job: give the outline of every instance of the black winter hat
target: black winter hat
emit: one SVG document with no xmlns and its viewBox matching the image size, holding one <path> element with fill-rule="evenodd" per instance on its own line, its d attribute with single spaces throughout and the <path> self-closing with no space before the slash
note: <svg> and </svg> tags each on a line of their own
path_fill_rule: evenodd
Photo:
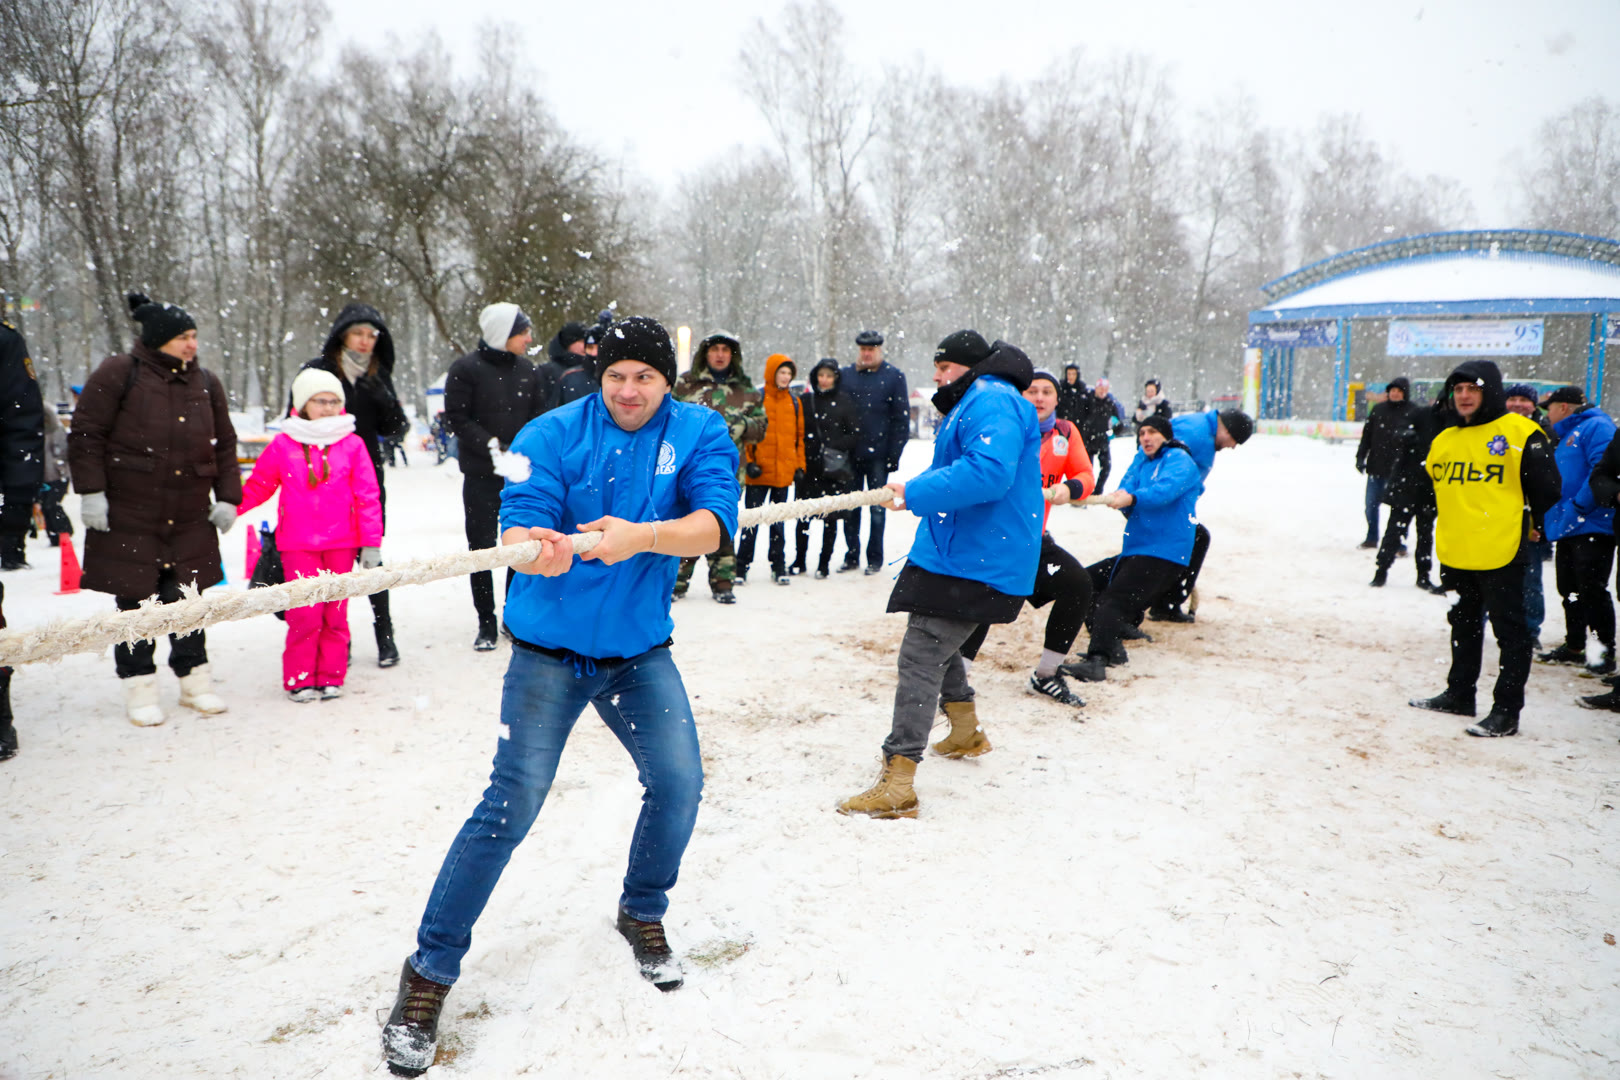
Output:
<svg viewBox="0 0 1620 1080">
<path fill-rule="evenodd" d="M 1538 401 L 1538 395 L 1534 386 L 1525 383 L 1507 385 L 1505 392 L 1505 397 L 1510 399 L 1516 397 L 1524 398 L 1534 403 Z"/>
<path fill-rule="evenodd" d="M 565 349 L 572 343 L 585 341 L 587 329 L 583 322 L 571 321 L 564 324 L 558 332 L 557 337 L 560 344 Z"/>
<path fill-rule="evenodd" d="M 615 363 L 626 360 L 639 361 L 657 369 L 671 385 L 676 381 L 676 359 L 673 345 L 665 328 L 655 320 L 644 316 L 632 316 L 612 325 L 602 332 L 597 356 L 593 360 L 593 374 L 599 385 L 606 370 Z"/>
<path fill-rule="evenodd" d="M 884 342 L 883 333 L 873 330 L 863 330 L 855 337 L 855 344 L 859 347 L 883 346 Z"/>
<path fill-rule="evenodd" d="M 1149 417 L 1140 424 L 1139 428 L 1152 428 L 1162 434 L 1166 440 L 1173 440 L 1175 436 L 1170 420 L 1162 416 L 1156 414 Z"/>
<path fill-rule="evenodd" d="M 156 349 L 184 333 L 197 328 L 194 319 L 183 309 L 176 305 L 155 303 L 142 293 L 134 292 L 126 296 L 132 318 L 142 326 L 140 341 L 149 347 Z"/>
<path fill-rule="evenodd" d="M 936 348 L 933 359 L 934 364 L 949 362 L 971 367 L 982 361 L 991 355 L 992 351 L 990 344 L 975 330 L 968 329 L 954 332 L 943 339 Z"/>
<path fill-rule="evenodd" d="M 1577 406 L 1586 404 L 1584 394 L 1581 388 L 1573 385 L 1567 385 L 1558 388 L 1551 392 L 1542 404 L 1564 403 Z"/>
<path fill-rule="evenodd" d="M 1053 373 L 1045 368 L 1035 369 L 1031 381 L 1032 384 L 1034 380 L 1045 380 L 1050 382 L 1056 388 L 1061 389 L 1061 384 L 1059 380 Z"/>
<path fill-rule="evenodd" d="M 1240 410 L 1233 409 L 1219 412 L 1219 419 L 1221 424 L 1236 443 L 1242 445 L 1250 438 L 1254 431 L 1254 422 L 1252 418 Z"/>
</svg>

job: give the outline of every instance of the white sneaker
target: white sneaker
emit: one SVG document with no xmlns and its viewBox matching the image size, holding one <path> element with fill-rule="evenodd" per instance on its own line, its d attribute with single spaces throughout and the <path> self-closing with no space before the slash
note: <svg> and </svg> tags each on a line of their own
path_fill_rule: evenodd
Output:
<svg viewBox="0 0 1620 1080">
<path fill-rule="evenodd" d="M 288 696 L 293 702 L 301 704 L 312 703 L 320 700 L 320 693 L 315 687 L 305 687 L 294 691 L 289 691 Z"/>
<path fill-rule="evenodd" d="M 126 700 L 126 716 L 133 725 L 145 727 L 161 725 L 167 719 L 159 705 L 157 678 L 156 673 L 131 677 L 124 680 Z"/>
<path fill-rule="evenodd" d="M 227 707 L 224 701 L 212 691 L 209 665 L 204 663 L 179 679 L 180 689 L 179 704 L 203 714 L 218 714 L 226 711 Z"/>
<path fill-rule="evenodd" d="M 323 701 L 333 700 L 341 697 L 343 692 L 341 687 L 337 686 L 326 686 L 318 688 L 320 699 Z"/>
</svg>

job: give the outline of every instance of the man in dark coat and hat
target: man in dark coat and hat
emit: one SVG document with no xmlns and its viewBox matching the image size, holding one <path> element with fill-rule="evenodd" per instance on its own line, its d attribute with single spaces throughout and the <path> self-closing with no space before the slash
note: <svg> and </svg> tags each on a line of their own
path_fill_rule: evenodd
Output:
<svg viewBox="0 0 1620 1080">
<path fill-rule="evenodd" d="M 410 426 L 391 381 L 396 356 L 390 331 L 375 307 L 362 303 L 352 303 L 343 308 L 334 323 L 320 355 L 302 366 L 324 370 L 338 377 L 345 391 L 345 411 L 355 417 L 355 432 L 365 443 L 375 468 L 386 521 L 386 487 L 381 440 L 403 438 Z M 399 662 L 387 591 L 371 594 L 379 666 L 391 667 Z"/>
<path fill-rule="evenodd" d="M 74 412 L 69 441 L 69 462 L 86 530 L 83 588 L 114 594 L 119 611 L 133 610 L 154 594 L 161 604 L 180 600 L 182 586 L 203 590 L 224 579 L 217 535 L 233 525 L 243 494 L 226 391 L 217 376 L 197 364 L 198 337 L 192 316 L 176 305 L 154 303 L 138 292 L 127 299 L 142 332 L 130 353 L 106 358 L 88 378 Z M 115 646 L 116 671 L 125 684 L 127 718 L 139 727 L 160 724 L 166 719 L 158 703 L 154 641 Z M 169 665 L 181 682 L 180 704 L 204 713 L 224 712 L 226 705 L 211 689 L 204 630 L 170 637 Z"/>
</svg>

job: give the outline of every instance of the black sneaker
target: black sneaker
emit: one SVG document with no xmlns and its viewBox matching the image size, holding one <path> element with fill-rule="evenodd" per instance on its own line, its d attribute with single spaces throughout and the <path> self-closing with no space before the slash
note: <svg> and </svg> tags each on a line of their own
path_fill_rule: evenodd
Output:
<svg viewBox="0 0 1620 1080">
<path fill-rule="evenodd" d="M 829 578 L 829 570 L 827 566 L 823 565 L 818 567 L 814 574 L 815 579 L 822 580 Z"/>
<path fill-rule="evenodd" d="M 402 971 L 398 992 L 390 1017 L 382 1032 L 382 1046 L 391 1074 L 412 1077 L 421 1075 L 434 1063 L 438 1020 L 450 987 L 418 975 L 407 958 Z"/>
<path fill-rule="evenodd" d="M 1518 718 L 1504 713 L 1494 707 L 1483 720 L 1465 729 L 1466 735 L 1491 738 L 1513 736 L 1518 734 Z"/>
<path fill-rule="evenodd" d="M 1620 712 L 1620 689 L 1614 689 L 1604 694 L 1577 698 L 1577 702 L 1581 707 L 1589 709 L 1616 712 Z"/>
<path fill-rule="evenodd" d="M 617 921 L 618 932 L 630 943 L 641 976 L 663 992 L 674 991 L 683 985 L 684 977 L 681 966 L 668 944 L 661 921 L 644 922 L 636 920 L 620 909 Z"/>
<path fill-rule="evenodd" d="M 802 561 L 797 561 L 788 567 L 788 574 L 792 576 L 799 576 L 807 573 L 807 564 Z"/>
<path fill-rule="evenodd" d="M 870 576 L 880 573 L 882 568 L 880 564 L 871 564 L 866 567 L 863 575 Z"/>
<path fill-rule="evenodd" d="M 1181 611 L 1178 604 L 1164 607 L 1153 608 L 1148 611 L 1147 618 L 1154 621 L 1188 624 L 1195 622 L 1195 615 Z"/>
<path fill-rule="evenodd" d="M 1616 665 L 1614 657 L 1614 651 L 1612 647 L 1605 647 L 1596 663 L 1586 663 L 1585 668 L 1586 672 L 1597 677 L 1612 674 L 1616 671 Z"/>
<path fill-rule="evenodd" d="M 1409 700 L 1409 706 L 1421 709 L 1471 717 L 1475 715 L 1475 704 L 1471 701 L 1463 701 L 1455 697 L 1447 690 L 1431 698 Z"/>
<path fill-rule="evenodd" d="M 776 585 L 783 586 L 791 585 L 791 579 L 785 571 L 775 572 L 773 579 Z"/>
<path fill-rule="evenodd" d="M 714 593 L 712 598 L 718 603 L 728 605 L 732 605 L 736 603 L 736 596 L 732 590 L 726 588 L 726 590 Z"/>
<path fill-rule="evenodd" d="M 1362 550 L 1369 550 L 1376 549 L 1379 545 L 1377 541 L 1373 540 L 1367 540 L 1356 546 Z"/>
<path fill-rule="evenodd" d="M 1151 635 L 1137 627 L 1125 627 L 1120 632 L 1120 637 L 1124 640 L 1140 640 L 1148 643 L 1152 643 L 1153 639 Z"/>
<path fill-rule="evenodd" d="M 1443 595 L 1445 591 L 1443 587 L 1425 577 L 1417 580 L 1417 586 L 1420 590 L 1437 595 Z"/>
<path fill-rule="evenodd" d="M 840 565 L 837 571 L 839 573 L 854 571 L 860 569 L 860 564 L 858 560 L 854 559 L 846 559 L 844 563 Z"/>
<path fill-rule="evenodd" d="M 1059 673 L 1083 682 L 1101 682 L 1106 680 L 1107 666 L 1101 657 L 1087 655 L 1080 660 L 1064 663 L 1059 666 Z"/>
<path fill-rule="evenodd" d="M 1111 650 L 1102 658 L 1107 666 L 1123 666 L 1129 663 L 1128 653 L 1122 641 L 1116 641 Z"/>
<path fill-rule="evenodd" d="M 1539 662 L 1549 664 L 1574 665 L 1584 666 L 1586 661 L 1584 650 L 1573 648 L 1566 642 L 1551 650 L 1538 654 L 1535 659 Z"/>
<path fill-rule="evenodd" d="M 745 586 L 747 583 L 747 575 L 745 571 L 734 575 L 733 582 L 733 586 Z"/>
<path fill-rule="evenodd" d="M 1061 674 L 1043 677 L 1037 674 L 1031 674 L 1028 685 L 1031 692 L 1045 696 L 1063 705 L 1079 708 L 1086 704 L 1083 700 L 1069 689 Z"/>
<path fill-rule="evenodd" d="M 1375 587 L 1383 587 L 1387 584 L 1388 576 L 1388 571 L 1381 567 L 1375 570 L 1375 574 L 1370 582 L 1370 586 Z"/>
<path fill-rule="evenodd" d="M 474 651 L 492 651 L 496 649 L 499 631 L 494 616 L 480 617 L 478 630 L 473 645 Z"/>
</svg>

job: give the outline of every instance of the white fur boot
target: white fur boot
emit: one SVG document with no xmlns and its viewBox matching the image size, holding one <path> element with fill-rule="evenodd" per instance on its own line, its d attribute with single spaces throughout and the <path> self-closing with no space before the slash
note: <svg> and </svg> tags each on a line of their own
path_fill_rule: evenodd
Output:
<svg viewBox="0 0 1620 1080">
<path fill-rule="evenodd" d="M 124 680 L 126 700 L 126 714 L 132 724 L 143 727 L 162 725 L 166 718 L 159 705 L 157 678 L 156 673 L 131 677 Z"/>
<path fill-rule="evenodd" d="M 180 689 L 179 704 L 203 714 L 217 714 L 226 711 L 227 707 L 223 700 L 212 690 L 210 676 L 210 666 L 204 663 L 179 679 Z"/>
</svg>

